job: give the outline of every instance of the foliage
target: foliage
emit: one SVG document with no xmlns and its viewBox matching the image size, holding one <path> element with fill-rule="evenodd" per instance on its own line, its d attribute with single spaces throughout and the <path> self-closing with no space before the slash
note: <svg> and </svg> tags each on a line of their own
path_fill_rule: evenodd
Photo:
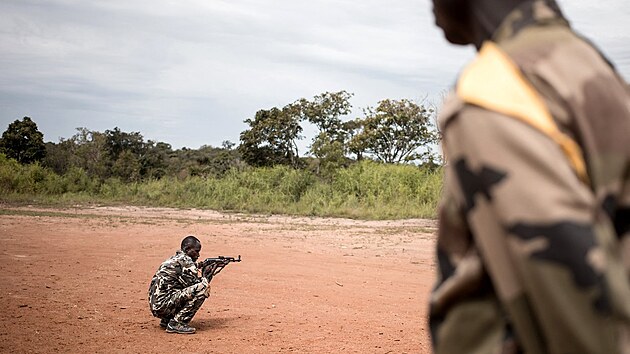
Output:
<svg viewBox="0 0 630 354">
<path fill-rule="evenodd" d="M 79 168 L 85 171 L 89 177 L 103 181 L 109 178 L 116 178 L 127 182 L 162 178 L 168 176 L 176 176 L 180 178 L 185 178 L 189 176 L 220 176 L 226 173 L 230 168 L 237 168 L 242 165 L 239 153 L 234 148 L 234 144 L 228 141 L 224 142 L 221 148 L 206 146 L 196 149 L 183 148 L 179 150 L 173 150 L 170 144 L 150 140 L 145 142 L 141 134 L 136 132 L 126 133 L 117 128 L 102 133 L 84 128 L 77 128 L 77 133 L 69 139 L 60 139 L 59 143 L 46 143 L 47 156 L 42 162 L 43 166 L 51 168 L 56 174 L 65 174 L 70 168 Z"/>
<path fill-rule="evenodd" d="M 320 164 L 317 169 L 318 175 L 321 171 L 325 175 L 329 175 L 333 169 L 343 166 L 346 161 L 347 139 L 348 135 L 341 117 L 350 114 L 352 106 L 349 100 L 354 95 L 343 90 L 338 92 L 326 92 L 320 95 L 315 96 L 312 101 L 307 100 L 303 98 L 292 104 L 299 113 L 301 120 L 307 121 L 315 126 L 318 130 L 318 134 L 316 134 L 312 141 L 309 152 L 319 160 Z"/>
<path fill-rule="evenodd" d="M 125 132 L 117 127 L 101 132 L 80 128 L 71 138 L 43 144 L 47 155 L 39 162 L 23 165 L 13 158 L 0 154 L 0 201 L 36 200 L 55 203 L 76 202 L 121 203 L 160 206 L 206 208 L 250 212 L 367 218 L 433 217 L 441 186 L 441 166 L 433 161 L 430 149 L 436 138 L 431 118 L 434 111 L 407 100 L 383 100 L 377 107 L 364 109 L 365 117 L 343 121 L 351 113 L 350 93 L 339 91 L 315 96 L 312 100 L 300 99 L 280 109 L 259 110 L 252 119 L 245 119 L 250 128 L 241 133 L 239 146 L 225 140 L 221 147 L 202 146 L 198 149 L 184 148 L 174 150 L 170 144 L 144 139 L 140 132 Z M 310 156 L 299 157 L 297 145 L 304 121 L 312 124 L 318 130 L 309 148 Z M 38 133 L 35 123 L 25 116 L 25 121 Z M 420 162 L 421 166 L 401 163 Z"/>
<path fill-rule="evenodd" d="M 431 160 L 430 145 L 437 142 L 437 135 L 433 127 L 431 118 L 433 111 L 406 99 L 398 100 L 391 100 L 387 99 L 380 101 L 376 109 L 368 107 L 366 111 L 366 117 L 358 122 L 362 128 L 359 133 L 353 136 L 351 144 L 353 151 L 371 153 L 377 160 L 387 163 L 398 163 L 418 160 L 427 161 Z"/>
<path fill-rule="evenodd" d="M 311 150 L 317 158 L 315 161 L 317 162 L 315 170 L 317 174 L 323 177 L 331 177 L 335 170 L 341 167 L 345 167 L 350 164 L 350 160 L 345 155 L 345 148 L 343 142 L 335 140 L 329 137 L 327 133 L 321 132 L 314 140 Z"/>
<path fill-rule="evenodd" d="M 6 131 L 4 131 L 0 140 L 0 153 L 4 153 L 7 157 L 12 158 L 23 164 L 28 164 L 42 160 L 46 154 L 46 148 L 43 141 L 43 134 L 39 131 L 35 122 L 29 117 L 25 117 L 21 120 L 16 120 L 12 123 L 10 123 Z"/>
<path fill-rule="evenodd" d="M 297 167 L 298 163 L 298 151 L 296 140 L 301 139 L 302 128 L 299 124 L 298 119 L 292 106 L 289 105 L 282 109 L 274 108 L 267 110 L 259 110 L 255 115 L 254 119 L 247 119 L 243 121 L 251 127 L 247 130 L 243 131 L 240 135 L 240 139 L 241 143 L 238 149 L 241 154 L 244 161 L 253 166 L 272 166 L 278 164 L 289 165 Z"/>
<path fill-rule="evenodd" d="M 311 153 L 318 158 L 324 158 L 327 156 L 321 153 L 329 150 L 324 146 L 336 143 L 344 145 L 346 134 L 341 117 L 351 113 L 352 106 L 349 101 L 353 94 L 343 91 L 337 92 L 326 92 L 320 95 L 315 96 L 311 102 L 302 98 L 293 105 L 299 108 L 301 119 L 315 125 L 319 131 L 313 140 L 313 146 L 316 148 L 311 148 Z"/>
<path fill-rule="evenodd" d="M 381 100 L 376 108 L 369 107 L 364 110 L 365 117 L 344 121 L 342 117 L 350 115 L 352 106 L 349 101 L 353 94 L 343 91 L 322 93 L 309 100 L 302 98 L 284 107 L 258 111 L 254 119 L 244 120 L 251 128 L 241 133 L 241 142 L 239 149 L 245 162 L 252 166 L 272 166 L 278 164 L 297 166 L 296 162 L 298 155 L 296 140 L 301 139 L 302 128 L 300 123 L 305 122 L 313 124 L 318 130 L 309 148 L 309 153 L 316 159 L 308 165 L 318 176 L 330 176 L 335 169 L 348 166 L 352 162 L 351 155 L 356 156 L 356 161 L 360 161 L 367 156 L 386 163 L 434 162 L 440 160 L 432 151 L 439 137 L 434 121 L 434 110 L 406 99 L 398 100 Z"/>
<path fill-rule="evenodd" d="M 224 141 L 221 148 L 214 147 L 205 145 L 196 150 L 190 149 L 184 149 L 176 151 L 175 159 L 187 165 L 184 175 L 207 177 L 207 176 L 220 177 L 226 174 L 229 170 L 234 168 L 238 169 L 244 167 L 241 161 L 239 152 L 234 148 L 234 144 L 228 141 Z"/>
<path fill-rule="evenodd" d="M 315 96 L 311 102 L 303 98 L 293 103 L 300 108 L 300 114 L 303 120 L 306 120 L 316 126 L 320 132 L 325 132 L 335 139 L 343 133 L 341 117 L 350 113 L 352 106 L 349 101 L 353 94 L 343 90 L 338 92 L 328 92 Z"/>
<path fill-rule="evenodd" d="M 79 168 L 75 167 L 70 168 L 64 175 L 58 175 L 50 169 L 35 163 L 28 165 L 21 165 L 15 160 L 7 158 L 4 154 L 0 154 L 0 195 L 7 197 L 14 196 L 52 196 L 57 197 L 66 193 L 89 194 L 94 195 L 98 190 L 99 182 L 95 181 L 89 177 L 85 171 Z"/>
<path fill-rule="evenodd" d="M 117 177 L 100 181 L 89 177 L 83 169 L 72 167 L 62 176 L 38 164 L 22 165 L 0 154 L 0 201 L 36 201 L 52 203 L 75 203 L 79 202 L 114 203 L 172 207 L 199 208 L 245 212 L 325 216 L 337 216 L 370 219 L 392 219 L 416 217 L 434 217 L 441 186 L 441 172 L 409 165 L 390 165 L 366 161 L 344 168 L 337 169 L 330 180 L 321 179 L 311 172 L 280 165 L 271 167 L 231 169 L 222 177 L 205 177 L 193 176 L 183 179 L 172 177 L 142 181 L 125 182 Z"/>
<path fill-rule="evenodd" d="M 63 174 L 70 169 L 74 167 L 82 169 L 92 178 L 105 179 L 112 175 L 111 167 L 113 164 L 110 159 L 106 149 L 107 143 L 105 134 L 84 128 L 77 128 L 77 133 L 68 139 L 60 139 L 59 144 L 50 143 L 46 143 L 47 155 L 43 162 L 44 166 L 52 168 L 57 174 Z"/>
<path fill-rule="evenodd" d="M 169 160 L 172 153 L 171 145 L 163 142 L 156 142 L 149 140 L 145 145 L 145 151 L 140 160 L 140 168 L 139 172 L 142 177 L 150 179 L 161 178 L 167 175 L 169 167 Z"/>
</svg>

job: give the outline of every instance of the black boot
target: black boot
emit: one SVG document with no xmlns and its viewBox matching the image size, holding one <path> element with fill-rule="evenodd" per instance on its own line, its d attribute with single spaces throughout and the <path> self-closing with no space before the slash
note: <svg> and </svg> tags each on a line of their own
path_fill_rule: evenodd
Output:
<svg viewBox="0 0 630 354">
<path fill-rule="evenodd" d="M 173 319 L 168 323 L 166 330 L 167 333 L 189 334 L 191 334 L 195 333 L 196 329 L 193 327 L 188 326 L 187 324 L 178 322 Z"/>
<path fill-rule="evenodd" d="M 165 328 L 167 328 L 168 324 L 172 318 L 161 318 L 160 327 Z"/>
</svg>

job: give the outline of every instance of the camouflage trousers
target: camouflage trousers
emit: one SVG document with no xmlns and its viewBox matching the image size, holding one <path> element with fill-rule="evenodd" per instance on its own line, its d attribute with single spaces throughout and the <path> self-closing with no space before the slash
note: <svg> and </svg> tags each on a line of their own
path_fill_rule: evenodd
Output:
<svg viewBox="0 0 630 354">
<path fill-rule="evenodd" d="M 153 316 L 164 319 L 173 319 L 178 322 L 188 324 L 202 305 L 207 297 L 206 287 L 202 287 L 197 284 L 182 290 L 175 290 L 168 296 L 164 297 L 162 301 L 150 301 L 150 305 Z"/>
</svg>

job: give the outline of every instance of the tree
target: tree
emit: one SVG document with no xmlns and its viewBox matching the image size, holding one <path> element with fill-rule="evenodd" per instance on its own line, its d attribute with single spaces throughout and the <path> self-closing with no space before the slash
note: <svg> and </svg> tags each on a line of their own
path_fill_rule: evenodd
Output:
<svg viewBox="0 0 630 354">
<path fill-rule="evenodd" d="M 208 177 L 206 176 L 223 177 L 230 169 L 239 167 L 240 159 L 239 152 L 234 148 L 235 144 L 227 140 L 222 142 L 222 147 L 215 147 L 208 145 L 204 145 L 196 150 L 187 150 L 181 155 L 185 161 L 186 166 L 185 168 L 189 175 Z"/>
<path fill-rule="evenodd" d="M 357 136 L 361 133 L 363 126 L 363 120 L 359 119 L 355 119 L 348 121 L 344 122 L 343 128 L 347 135 L 346 139 L 348 139 L 346 149 L 351 154 L 355 154 L 357 161 L 363 160 L 363 155 L 367 149 L 365 136 Z"/>
<path fill-rule="evenodd" d="M 336 92 L 326 92 L 320 95 L 315 96 L 312 101 L 301 99 L 295 102 L 292 106 L 299 111 L 300 118 L 309 122 L 317 127 L 319 132 L 312 141 L 310 152 L 316 157 L 320 159 L 333 158 L 337 158 L 339 154 L 339 146 L 343 155 L 345 155 L 345 149 L 347 134 L 341 117 L 350 113 L 352 106 L 349 101 L 353 94 L 343 90 Z M 329 151 L 332 155 L 328 156 Z"/>
<path fill-rule="evenodd" d="M 145 145 L 145 153 L 141 156 L 140 163 L 141 166 L 140 171 L 140 175 L 144 178 L 154 178 L 158 179 L 166 175 L 168 170 L 170 157 L 173 152 L 170 144 L 162 142 L 156 142 L 149 140 Z"/>
<path fill-rule="evenodd" d="M 141 165 L 138 159 L 131 150 L 123 150 L 119 155 L 118 159 L 114 163 L 112 167 L 112 171 L 114 176 L 118 177 L 127 182 L 136 181 L 140 180 L 140 175 Z"/>
<path fill-rule="evenodd" d="M 138 132 L 127 133 L 122 131 L 117 127 L 112 130 L 106 130 L 104 134 L 106 139 L 106 150 L 111 160 L 114 161 L 118 159 L 123 152 L 128 151 L 132 153 L 136 158 L 140 158 L 146 151 L 146 145 L 141 134 Z"/>
<path fill-rule="evenodd" d="M 280 109 L 275 107 L 269 110 L 259 110 L 255 115 L 254 119 L 246 119 L 244 122 L 251 127 L 240 134 L 240 144 L 238 149 L 241 154 L 244 161 L 250 165 L 255 166 L 272 166 L 278 164 L 290 165 L 296 167 L 298 164 L 298 151 L 296 140 L 301 139 L 302 128 L 299 124 L 298 116 L 294 112 L 294 107 L 290 105 Z"/>
<path fill-rule="evenodd" d="M 64 174 L 73 167 L 78 166 L 78 159 L 75 154 L 74 146 L 71 140 L 60 139 L 60 142 L 56 144 L 52 142 L 45 143 L 46 149 L 46 156 L 42 161 L 42 165 L 51 169 L 56 173 L 60 175 Z"/>
<path fill-rule="evenodd" d="M 388 163 L 394 163 L 407 162 L 416 160 L 431 161 L 433 156 L 430 149 L 431 145 L 437 142 L 437 136 L 432 119 L 433 111 L 406 99 L 398 100 L 391 100 L 387 99 L 380 101 L 376 109 L 368 107 L 366 111 L 366 117 L 360 121 L 362 128 L 352 139 L 350 145 L 355 152 L 366 152 L 372 154 L 378 160 Z"/>
<path fill-rule="evenodd" d="M 328 92 L 315 96 L 312 101 L 301 99 L 297 101 L 294 105 L 299 105 L 301 115 L 303 119 L 308 121 L 316 126 L 320 132 L 324 132 L 333 138 L 337 138 L 343 132 L 342 122 L 340 117 L 350 113 L 352 106 L 348 100 L 354 95 L 343 90 L 338 92 Z"/>
<path fill-rule="evenodd" d="M 343 142 L 332 138 L 325 132 L 320 132 L 318 136 L 316 136 L 310 149 L 312 153 L 317 159 L 315 160 L 316 164 L 314 165 L 316 174 L 323 176 L 331 176 L 335 170 L 342 166 L 347 165 L 349 159 L 345 157 L 346 148 Z"/>
<path fill-rule="evenodd" d="M 218 153 L 216 154 L 214 158 L 211 162 L 211 166 L 213 174 L 217 177 L 221 177 L 225 175 L 230 169 L 234 168 L 238 168 L 241 163 L 240 155 L 237 149 L 234 149 L 235 143 L 228 140 L 222 141 L 222 148 L 218 149 Z"/>
<path fill-rule="evenodd" d="M 138 132 L 133 132 L 129 133 L 122 131 L 117 126 L 112 130 L 106 130 L 104 134 L 105 138 L 105 149 L 113 175 L 128 181 L 134 181 L 146 176 L 150 176 L 150 168 L 160 169 L 162 167 L 160 161 L 154 159 L 153 156 L 147 158 L 146 154 L 153 146 L 154 142 L 145 143 L 142 135 Z M 171 149 L 167 144 L 157 149 Z M 158 165 L 151 165 L 156 162 Z"/>
<path fill-rule="evenodd" d="M 7 130 L 3 133 L 0 139 L 0 152 L 4 153 L 7 157 L 12 158 L 23 164 L 27 164 L 40 161 L 46 156 L 46 147 L 43 141 L 43 134 L 39 131 L 35 122 L 29 117 L 25 117 L 21 120 L 16 120 L 8 126 Z"/>
<path fill-rule="evenodd" d="M 106 152 L 106 137 L 104 133 L 96 131 L 92 131 L 84 127 L 76 128 L 77 133 L 69 139 L 74 144 L 75 154 L 78 160 L 78 166 L 84 169 L 90 177 L 95 177 L 103 180 L 111 176 L 112 172 L 111 168 L 112 164 Z"/>
<path fill-rule="evenodd" d="M 315 96 L 312 101 L 302 98 L 291 105 L 293 113 L 298 115 L 300 120 L 307 121 L 315 126 L 318 130 L 309 148 L 309 152 L 316 158 L 316 173 L 321 174 L 326 174 L 347 163 L 348 159 L 346 158 L 348 133 L 345 124 L 340 118 L 350 113 L 352 106 L 349 101 L 353 94 L 347 92 L 342 90 L 337 92 L 328 92 Z"/>
<path fill-rule="evenodd" d="M 46 143 L 47 154 L 45 159 L 42 162 L 43 165 L 52 169 L 59 174 L 64 174 L 68 171 L 74 168 L 79 168 L 85 171 L 89 177 L 104 180 L 112 175 L 112 168 L 113 162 L 110 161 L 106 151 L 106 140 L 103 133 L 96 131 L 92 131 L 84 127 L 79 127 L 76 134 L 68 139 L 60 138 L 59 143 Z"/>
</svg>

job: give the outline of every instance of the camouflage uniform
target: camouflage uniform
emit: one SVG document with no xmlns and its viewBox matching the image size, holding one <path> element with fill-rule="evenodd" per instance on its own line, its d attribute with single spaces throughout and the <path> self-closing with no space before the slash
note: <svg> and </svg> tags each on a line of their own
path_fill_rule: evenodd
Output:
<svg viewBox="0 0 630 354">
<path fill-rule="evenodd" d="M 209 287 L 207 279 L 198 275 L 198 268 L 191 258 L 182 251 L 178 250 L 175 255 L 162 263 L 152 279 L 148 294 L 149 303 L 152 314 L 156 317 L 164 319 L 173 319 L 180 323 L 188 324 L 208 296 Z"/>
<path fill-rule="evenodd" d="M 581 180 L 563 148 L 547 135 L 502 110 L 495 110 L 462 98 L 457 88 L 448 98 L 438 120 L 444 136 L 444 148 L 448 161 L 441 204 L 437 248 L 439 275 L 431 297 L 430 323 L 434 349 L 438 353 L 630 353 L 630 289 L 628 279 L 630 231 L 630 102 L 627 86 L 601 54 L 583 39 L 574 34 L 555 6 L 539 1 L 525 2 L 512 12 L 493 36 L 492 43 L 510 58 L 541 100 L 563 135 L 576 142 L 584 159 L 588 178 Z M 489 77 L 482 85 L 491 92 L 502 84 Z"/>
</svg>

